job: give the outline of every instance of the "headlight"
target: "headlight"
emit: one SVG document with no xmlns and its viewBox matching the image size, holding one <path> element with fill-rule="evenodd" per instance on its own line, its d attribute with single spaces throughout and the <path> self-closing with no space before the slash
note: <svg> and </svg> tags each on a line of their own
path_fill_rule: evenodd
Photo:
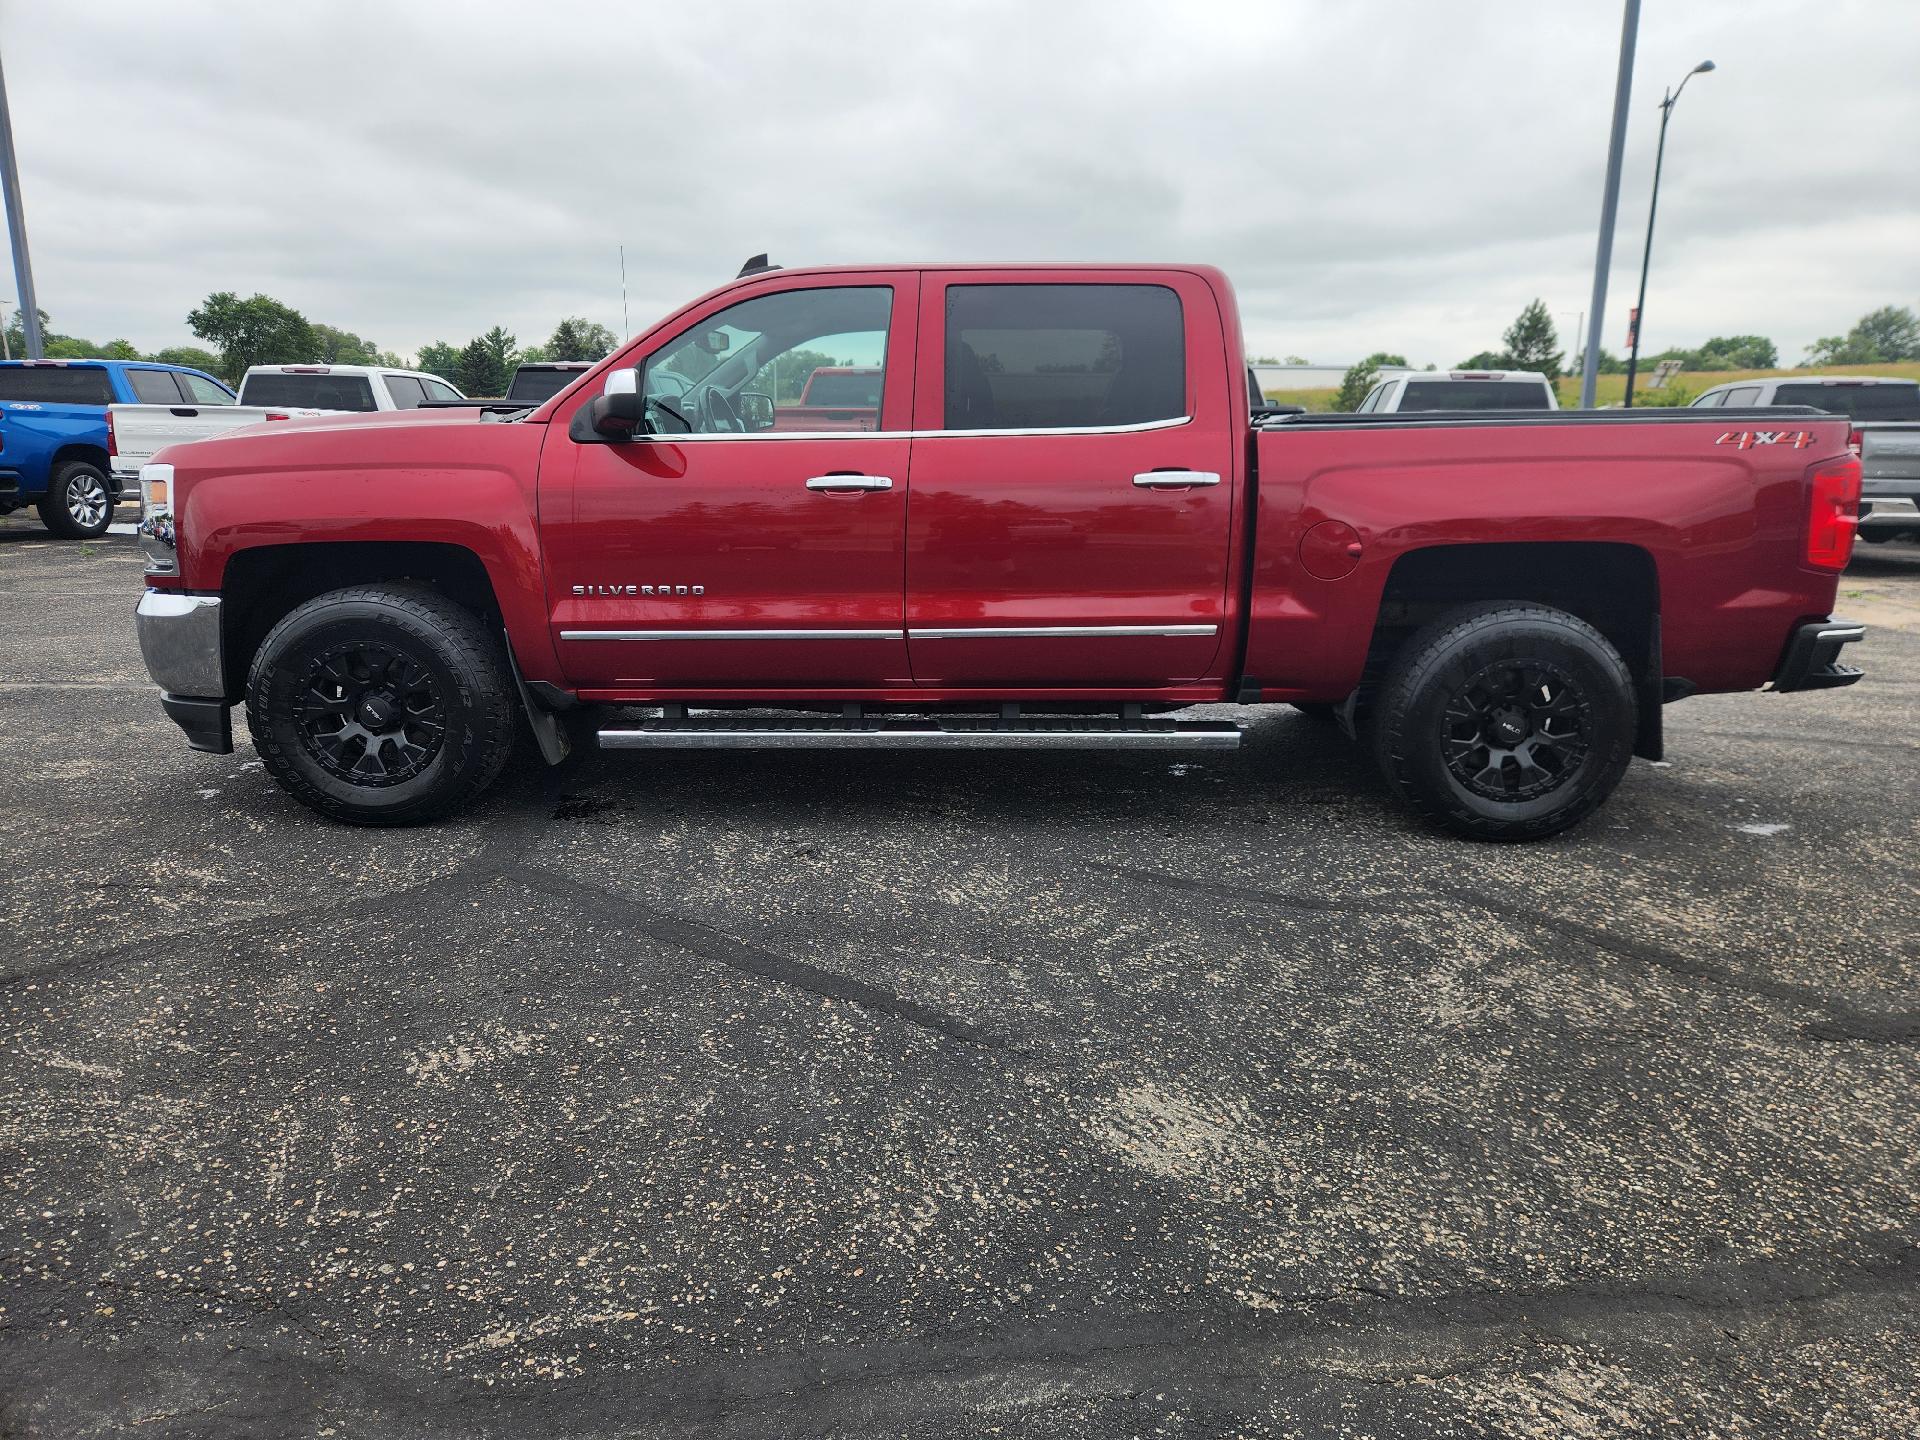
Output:
<svg viewBox="0 0 1920 1440">
<path fill-rule="evenodd" d="M 171 575 L 179 573 L 173 507 L 174 466 L 149 463 L 140 468 L 141 516 L 137 532 L 140 546 L 146 557 L 146 572 L 151 575 Z"/>
</svg>

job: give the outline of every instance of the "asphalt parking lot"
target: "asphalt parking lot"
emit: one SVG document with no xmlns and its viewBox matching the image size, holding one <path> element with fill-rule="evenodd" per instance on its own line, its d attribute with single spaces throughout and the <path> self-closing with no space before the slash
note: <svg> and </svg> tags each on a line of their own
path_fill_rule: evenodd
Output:
<svg viewBox="0 0 1920 1440">
<path fill-rule="evenodd" d="M 140 567 L 129 538 L 61 544 L 19 515 L 0 523 L 0 699 L 6 901 L 0 972 L 0 1436 L 195 1436 L 1910 1436 L 1920 1429 L 1920 739 L 1920 546 L 1864 548 L 1839 609 L 1871 623 L 1862 685 L 1821 695 L 1700 698 L 1669 710 L 1670 763 L 1639 763 L 1597 821 L 1545 845 L 1473 847 L 1410 821 L 1340 737 L 1292 711 L 1263 712 L 1245 750 L 1198 764 L 1137 755 L 614 754 L 509 776 L 476 815 L 430 830 L 380 834 L 327 825 L 276 789 L 250 755 L 194 755 L 157 708 L 132 636 Z"/>
</svg>

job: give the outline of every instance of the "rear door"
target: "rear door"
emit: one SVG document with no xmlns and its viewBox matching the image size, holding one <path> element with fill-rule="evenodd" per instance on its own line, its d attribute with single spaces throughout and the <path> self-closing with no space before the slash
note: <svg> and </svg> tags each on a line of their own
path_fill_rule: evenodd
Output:
<svg viewBox="0 0 1920 1440">
<path fill-rule="evenodd" d="M 714 698 L 739 692 L 866 690 L 910 687 L 903 622 L 903 565 L 917 278 L 913 273 L 863 272 L 842 276 L 794 276 L 731 290 L 691 312 L 634 366 L 658 433 L 615 445 L 575 441 L 567 428 L 584 395 L 556 410 L 542 457 L 540 511 L 554 640 L 565 672 L 581 688 L 692 692 Z M 879 416 L 874 429 L 832 430 L 809 425 L 799 401 L 807 376 L 829 362 L 879 372 Z"/>
<path fill-rule="evenodd" d="M 1244 420 L 1232 405 L 1222 319 L 1213 290 L 1196 274 L 1119 272 L 930 272 L 923 276 L 911 504 L 907 524 L 907 622 L 914 677 L 921 686 L 962 689 L 1162 688 L 1207 677 L 1222 649 L 1231 525 Z"/>
</svg>

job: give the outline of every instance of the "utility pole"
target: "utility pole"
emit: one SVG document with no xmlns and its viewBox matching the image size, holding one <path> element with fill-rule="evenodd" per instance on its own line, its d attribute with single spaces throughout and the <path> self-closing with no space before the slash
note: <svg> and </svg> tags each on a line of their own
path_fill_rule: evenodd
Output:
<svg viewBox="0 0 1920 1440">
<path fill-rule="evenodd" d="M 1593 408 L 1617 208 L 1641 0 L 1625 0 L 1622 36 L 1600 222 L 1593 289 L 1589 312 L 1593 322 L 1588 328 L 1582 373 L 1581 408 Z"/>
<path fill-rule="evenodd" d="M 10 112 L 5 87 L 3 68 L 0 68 L 0 185 L 4 186 L 5 207 L 26 350 L 28 359 L 43 359 L 43 340 L 36 297 L 31 274 Z"/>
</svg>

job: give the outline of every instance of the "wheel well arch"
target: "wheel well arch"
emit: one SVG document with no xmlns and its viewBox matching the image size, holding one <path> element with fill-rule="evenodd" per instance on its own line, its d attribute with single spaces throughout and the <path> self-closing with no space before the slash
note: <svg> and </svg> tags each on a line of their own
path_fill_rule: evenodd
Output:
<svg viewBox="0 0 1920 1440">
<path fill-rule="evenodd" d="M 81 461 L 92 464 L 99 468 L 107 478 L 108 489 L 112 493 L 118 494 L 118 483 L 112 472 L 110 456 L 103 446 L 85 443 L 67 443 L 56 450 L 49 461 L 48 474 L 49 489 L 57 471 L 62 465 L 75 461 Z"/>
<path fill-rule="evenodd" d="M 425 582 L 477 615 L 497 632 L 502 624 L 499 602 L 484 564 L 477 553 L 461 545 L 439 542 L 383 541 L 323 541 L 252 547 L 235 552 L 227 561 L 221 581 L 222 639 L 227 699 L 241 699 L 255 653 L 270 629 L 294 607 L 325 592 L 353 585 L 402 580 Z"/>
<path fill-rule="evenodd" d="M 1659 570 L 1652 554 L 1642 546 L 1621 542 L 1517 542 L 1441 544 L 1409 550 L 1396 558 L 1383 591 L 1357 702 L 1361 705 L 1401 642 L 1430 620 L 1459 605 L 1488 600 L 1516 600 L 1551 606 L 1577 616 L 1599 630 L 1621 655 L 1635 679 L 1640 721 L 1636 754 L 1660 759 L 1663 682 L 1660 649 Z"/>
</svg>

